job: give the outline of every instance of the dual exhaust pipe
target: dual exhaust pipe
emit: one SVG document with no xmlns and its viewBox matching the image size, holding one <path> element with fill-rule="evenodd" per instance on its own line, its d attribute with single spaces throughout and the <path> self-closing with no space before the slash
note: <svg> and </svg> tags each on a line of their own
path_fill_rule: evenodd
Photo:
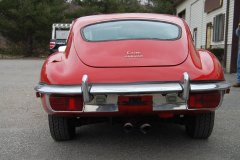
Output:
<svg viewBox="0 0 240 160">
<path fill-rule="evenodd" d="M 151 130 L 151 126 L 148 124 L 146 123 L 144 124 L 139 127 L 139 131 L 140 131 L 144 134 L 145 134 Z M 124 126 L 124 131 L 128 133 L 132 131 L 133 130 L 133 126 L 132 123 L 126 123 Z"/>
</svg>

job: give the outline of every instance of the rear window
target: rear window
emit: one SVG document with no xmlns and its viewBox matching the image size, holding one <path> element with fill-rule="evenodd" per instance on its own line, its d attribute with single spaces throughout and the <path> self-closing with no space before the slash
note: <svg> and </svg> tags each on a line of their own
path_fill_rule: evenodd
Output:
<svg viewBox="0 0 240 160">
<path fill-rule="evenodd" d="M 122 21 L 112 21 L 93 24 L 87 26 L 82 29 L 82 34 L 83 38 L 87 41 L 95 42 L 102 41 L 128 40 L 137 39 L 144 39 L 165 40 L 175 40 L 180 38 L 181 34 L 181 30 L 179 26 L 175 24 L 165 22 L 157 21 L 134 20 L 124 20 Z"/>
</svg>

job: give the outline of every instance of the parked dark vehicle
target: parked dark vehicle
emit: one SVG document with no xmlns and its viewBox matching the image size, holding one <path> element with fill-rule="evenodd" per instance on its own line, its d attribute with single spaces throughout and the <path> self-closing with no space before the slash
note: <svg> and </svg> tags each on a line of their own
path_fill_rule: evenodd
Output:
<svg viewBox="0 0 240 160">
<path fill-rule="evenodd" d="M 63 23 L 59 24 L 60 23 L 54 23 L 52 26 L 52 39 L 50 41 L 50 51 L 49 56 L 54 53 L 57 52 L 58 52 L 58 48 L 61 46 L 65 46 L 66 44 L 66 40 L 68 36 L 71 25 L 72 24 L 67 23 Z"/>
</svg>

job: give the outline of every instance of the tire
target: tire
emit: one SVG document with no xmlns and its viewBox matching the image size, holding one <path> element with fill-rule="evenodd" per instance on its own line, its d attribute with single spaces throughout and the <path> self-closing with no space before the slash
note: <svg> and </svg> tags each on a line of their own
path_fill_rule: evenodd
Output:
<svg viewBox="0 0 240 160">
<path fill-rule="evenodd" d="M 75 126 L 72 126 L 71 123 L 71 119 L 64 117 L 59 117 L 48 115 L 49 125 L 50 131 L 52 138 L 56 141 L 66 141 L 72 139 L 75 135 Z"/>
<path fill-rule="evenodd" d="M 211 135 L 213 128 L 214 124 L 215 112 L 210 112 L 212 113 L 208 113 L 200 114 L 196 116 L 191 116 L 187 117 L 187 120 L 185 126 L 186 131 L 187 135 L 188 135 L 192 138 L 197 139 L 206 139 Z"/>
</svg>

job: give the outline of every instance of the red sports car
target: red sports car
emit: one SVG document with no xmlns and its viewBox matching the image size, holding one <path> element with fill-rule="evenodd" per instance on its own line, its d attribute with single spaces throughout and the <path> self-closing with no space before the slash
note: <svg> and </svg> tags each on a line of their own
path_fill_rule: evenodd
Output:
<svg viewBox="0 0 240 160">
<path fill-rule="evenodd" d="M 223 70 L 219 61 L 213 54 L 203 49 L 197 50 L 195 49 L 189 28 L 185 21 L 175 16 L 169 15 L 132 13 L 134 14 L 120 14 L 98 15 L 82 17 L 74 21 L 67 40 L 67 45 L 65 49 L 50 56 L 43 65 L 39 84 L 35 88 L 37 93 L 37 97 L 41 97 L 43 107 L 49 115 L 49 120 L 50 132 L 53 139 L 57 141 L 68 140 L 73 138 L 75 134 L 75 128 L 84 125 L 102 122 L 117 123 L 123 124 L 124 129 L 127 133 L 137 126 L 143 133 L 147 133 L 151 128 L 151 123 L 162 121 L 173 122 L 185 125 L 186 133 L 193 138 L 204 139 L 210 136 L 213 128 L 215 111 L 221 104 L 225 93 L 229 93 L 231 84 L 224 80 Z"/>
</svg>

